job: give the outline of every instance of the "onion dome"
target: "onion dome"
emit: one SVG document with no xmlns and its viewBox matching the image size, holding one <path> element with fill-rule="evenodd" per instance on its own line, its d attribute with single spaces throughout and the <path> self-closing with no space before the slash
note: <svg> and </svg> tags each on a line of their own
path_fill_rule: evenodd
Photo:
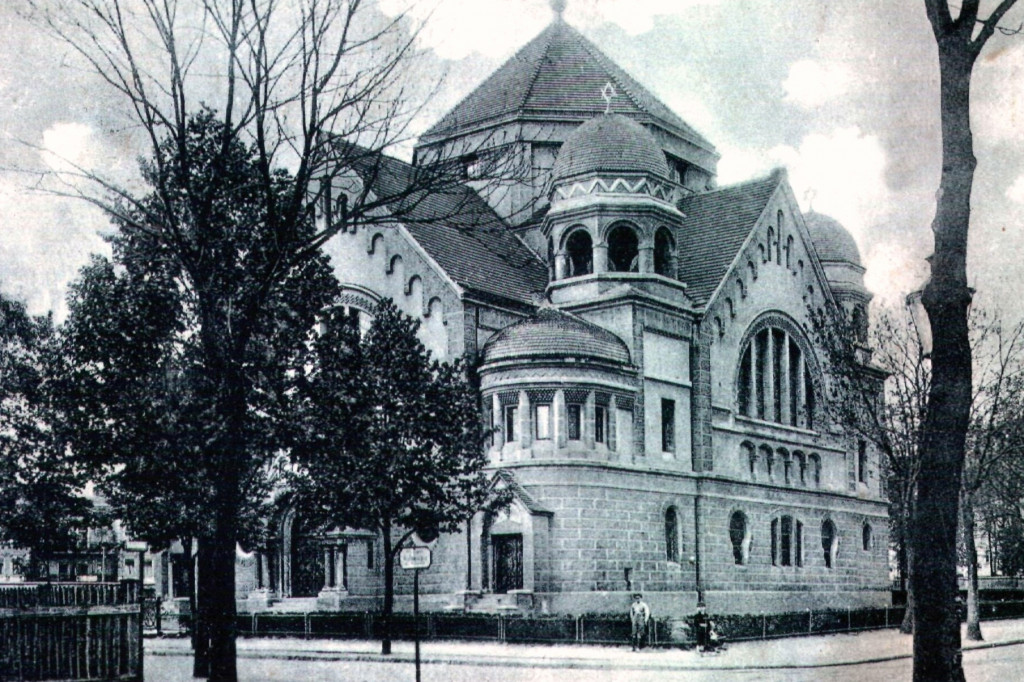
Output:
<svg viewBox="0 0 1024 682">
<path fill-rule="evenodd" d="M 804 219 L 820 261 L 824 263 L 844 263 L 862 266 L 861 258 L 857 244 L 850 233 L 836 220 L 828 216 L 811 211 L 803 215 Z"/>
<path fill-rule="evenodd" d="M 552 172 L 552 181 L 556 183 L 562 180 L 592 173 L 646 173 L 668 178 L 669 170 L 664 154 L 649 131 L 632 119 L 620 114 L 604 114 L 592 118 L 581 125 L 569 135 L 559 151 Z"/>
<path fill-rule="evenodd" d="M 606 363 L 630 364 L 630 355 L 626 344 L 613 333 L 573 315 L 551 308 L 543 308 L 533 317 L 506 327 L 493 336 L 484 347 L 484 364 L 519 359 L 557 358 L 562 359 L 591 359 Z"/>
</svg>

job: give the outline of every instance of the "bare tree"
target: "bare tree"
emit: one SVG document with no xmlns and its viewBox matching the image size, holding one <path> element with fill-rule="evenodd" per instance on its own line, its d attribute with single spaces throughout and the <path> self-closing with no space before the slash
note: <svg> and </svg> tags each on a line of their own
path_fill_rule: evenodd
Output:
<svg viewBox="0 0 1024 682">
<path fill-rule="evenodd" d="M 971 407 L 971 358 L 967 313 L 973 295 L 967 282 L 966 257 L 970 219 L 970 203 L 976 165 L 970 121 L 970 90 L 973 68 L 980 53 L 1016 0 L 1000 0 L 987 18 L 980 15 L 980 0 L 962 0 L 956 18 L 952 16 L 949 0 L 923 0 L 938 50 L 942 141 L 942 170 L 933 227 L 935 247 L 930 261 L 931 277 L 921 297 L 929 318 L 933 338 L 932 379 L 922 441 L 923 449 L 912 532 L 915 591 L 914 680 L 918 682 L 957 682 L 964 679 L 959 624 L 956 602 L 956 536 L 961 476 Z"/>
<path fill-rule="evenodd" d="M 830 418 L 850 434 L 873 444 L 881 454 L 886 490 L 890 505 L 890 521 L 899 570 L 907 594 L 908 606 L 900 630 L 908 634 L 913 631 L 914 582 L 911 567 L 911 524 L 921 457 L 921 429 L 927 410 L 927 397 L 931 379 L 930 364 L 923 352 L 910 316 L 904 308 L 881 308 L 875 315 L 869 332 L 858 327 L 839 310 L 833 309 L 813 313 L 814 333 L 829 362 L 831 379 L 825 402 Z"/>
<path fill-rule="evenodd" d="M 961 492 L 961 534 L 964 546 L 964 561 L 967 571 L 967 638 L 976 641 L 983 639 L 980 623 L 978 587 L 978 554 L 976 542 L 976 511 L 985 498 L 985 489 L 1000 485 L 998 480 L 1017 457 L 1022 445 L 1020 428 L 1024 415 L 1024 356 L 1024 320 L 1010 328 L 1004 327 L 999 316 L 972 308 L 970 324 L 974 387 Z"/>
<path fill-rule="evenodd" d="M 132 129 L 143 136 L 153 184 L 143 195 L 81 166 L 39 179 L 46 190 L 91 201 L 109 214 L 122 232 L 149 240 L 180 268 L 182 290 L 195 301 L 196 325 L 206 376 L 218 388 L 211 418 L 215 423 L 200 464 L 215 487 L 216 513 L 208 543 L 208 571 L 200 571 L 200 595 L 208 595 L 209 671 L 197 664 L 195 673 L 217 680 L 236 680 L 234 633 L 234 558 L 247 468 L 253 466 L 241 435 L 248 385 L 243 363 L 264 309 L 276 289 L 318 255 L 320 247 L 337 232 L 368 224 L 423 219 L 422 205 L 443 192 L 456 198 L 445 203 L 447 214 L 432 211 L 431 221 L 459 220 L 458 228 L 474 229 L 471 207 L 480 202 L 464 185 L 459 158 L 435 159 L 428 165 L 411 166 L 383 157 L 385 152 L 408 141 L 410 125 L 437 80 L 417 77 L 416 28 L 406 16 L 386 17 L 373 2 L 359 0 L 22 0 L 25 14 L 78 55 L 125 104 Z M 231 160 L 239 144 L 254 151 L 260 171 L 248 191 L 264 229 L 274 236 L 256 253 L 243 249 L 228 254 L 231 272 L 246 272 L 244 287 L 226 287 L 225 252 L 203 247 L 221 229 L 218 210 Z M 201 110 L 209 110 L 218 122 L 220 153 L 212 161 L 212 181 L 181 183 L 193 175 L 188 123 Z M 512 175 L 499 155 L 490 155 L 474 179 Z M 319 216 L 311 233 L 308 216 Z M 208 177 L 208 158 L 201 173 Z"/>
</svg>

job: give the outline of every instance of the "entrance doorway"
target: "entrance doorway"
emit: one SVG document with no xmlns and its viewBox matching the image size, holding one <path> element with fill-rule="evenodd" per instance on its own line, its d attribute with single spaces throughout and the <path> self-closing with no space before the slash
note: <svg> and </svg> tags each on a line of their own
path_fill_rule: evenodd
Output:
<svg viewBox="0 0 1024 682">
<path fill-rule="evenodd" d="M 509 591 L 523 588 L 523 534 L 509 534 L 507 535 L 494 535 L 491 539 L 493 551 L 494 567 L 494 592 L 503 594 Z"/>
<path fill-rule="evenodd" d="M 301 516 L 297 516 L 292 528 L 291 565 L 291 597 L 315 597 L 324 587 L 325 574 L 323 549 L 316 537 L 312 535 L 306 527 Z"/>
</svg>

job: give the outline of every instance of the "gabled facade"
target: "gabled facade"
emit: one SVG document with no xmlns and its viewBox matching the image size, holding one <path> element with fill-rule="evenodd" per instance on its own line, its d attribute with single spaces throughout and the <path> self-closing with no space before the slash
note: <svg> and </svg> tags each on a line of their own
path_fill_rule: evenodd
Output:
<svg viewBox="0 0 1024 682">
<path fill-rule="evenodd" d="M 715 148 L 559 18 L 422 136 L 415 162 L 465 153 L 467 169 L 490 149 L 511 151 L 532 169 L 497 196 L 474 184 L 471 172 L 461 206 L 472 211 L 473 230 L 452 220 L 430 221 L 430 211 L 447 216 L 444 196 L 416 208 L 424 215 L 386 229 L 360 227 L 337 236 L 326 247 L 346 292 L 342 304 L 365 313 L 379 297 L 392 297 L 402 310 L 422 320 L 422 341 L 440 359 L 469 355 L 480 364 L 482 417 L 494 433 L 488 453 L 495 486 L 511 488 L 515 502 L 500 514 L 478 514 L 461 533 L 434 540 L 434 564 L 419 580 L 427 608 L 575 613 L 625 610 L 630 592 L 642 589 L 663 613 L 690 613 L 701 600 L 716 612 L 760 612 L 888 604 L 888 525 L 876 452 L 831 422 L 824 407 L 830 372 L 808 329 L 811 310 L 840 305 L 866 323 L 867 292 L 856 244 L 835 220 L 800 212 L 783 172 L 722 189 L 715 185 Z M 318 594 L 319 608 L 373 609 L 382 594 L 379 541 L 352 528 L 316 538 L 303 535 L 301 519 L 289 510 L 277 521 L 279 539 L 254 560 L 252 607 L 285 597 Z M 399 573 L 399 595 L 410 589 Z"/>
</svg>

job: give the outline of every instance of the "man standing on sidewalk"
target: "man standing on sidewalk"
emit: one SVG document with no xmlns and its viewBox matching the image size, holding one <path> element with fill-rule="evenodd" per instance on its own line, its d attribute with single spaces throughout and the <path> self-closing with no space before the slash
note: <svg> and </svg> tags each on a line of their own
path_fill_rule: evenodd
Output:
<svg viewBox="0 0 1024 682">
<path fill-rule="evenodd" d="M 633 594 L 633 601 L 630 608 L 632 650 L 635 651 L 642 648 L 645 640 L 650 614 L 650 610 L 647 604 L 644 602 L 640 593 Z"/>
</svg>

